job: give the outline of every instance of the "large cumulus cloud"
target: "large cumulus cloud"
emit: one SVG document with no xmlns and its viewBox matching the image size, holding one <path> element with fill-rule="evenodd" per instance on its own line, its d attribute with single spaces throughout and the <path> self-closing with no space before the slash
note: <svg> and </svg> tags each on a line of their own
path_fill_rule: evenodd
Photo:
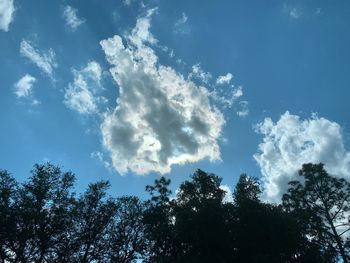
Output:
<svg viewBox="0 0 350 263">
<path fill-rule="evenodd" d="M 350 154 L 345 148 L 342 130 L 339 124 L 314 115 L 309 119 L 302 119 L 298 116 L 285 112 L 275 124 L 270 118 L 267 118 L 257 126 L 257 130 L 263 137 L 263 141 L 259 146 L 258 152 L 254 156 L 260 167 L 263 176 L 265 188 L 264 199 L 275 202 L 279 202 L 282 194 L 286 191 L 288 181 L 298 178 L 297 172 L 301 167 L 303 163 L 311 162 L 315 163 L 324 162 L 329 173 L 339 177 L 349 177 L 350 167 Z"/>
<path fill-rule="evenodd" d="M 220 151 L 218 142 L 224 122 L 223 114 L 210 103 L 208 90 L 183 77 L 172 68 L 160 64 L 152 47 L 157 41 L 149 31 L 151 16 L 155 10 L 150 10 L 147 15 L 138 19 L 135 27 L 130 34 L 123 37 L 118 35 L 101 41 L 101 45 L 107 59 L 111 66 L 110 71 L 114 79 L 118 85 L 119 95 L 116 108 L 105 114 L 101 128 L 104 146 L 108 149 L 111 154 L 113 166 L 122 174 L 129 170 L 139 174 L 143 174 L 153 171 L 161 173 L 166 173 L 170 171 L 171 165 L 197 161 L 206 158 L 210 160 L 220 160 Z"/>
</svg>

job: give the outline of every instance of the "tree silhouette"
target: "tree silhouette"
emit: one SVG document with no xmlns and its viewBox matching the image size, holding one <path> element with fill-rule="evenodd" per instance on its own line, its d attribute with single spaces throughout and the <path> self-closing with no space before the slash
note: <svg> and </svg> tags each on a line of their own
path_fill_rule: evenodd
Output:
<svg viewBox="0 0 350 263">
<path fill-rule="evenodd" d="M 14 204 L 14 196 L 17 189 L 17 183 L 13 177 L 5 170 L 0 170 L 0 256 L 1 262 L 5 262 L 9 257 L 9 251 L 10 243 L 13 239 L 15 227 L 14 221 L 12 219 L 12 207 Z"/>
<path fill-rule="evenodd" d="M 99 182 L 89 185 L 88 189 L 78 198 L 72 190 L 75 178 L 71 172 L 62 172 L 59 167 L 49 164 L 35 165 L 29 180 L 23 184 L 18 184 L 12 176 L 5 171 L 0 171 L 0 256 L 1 262 L 91 262 L 134 262 L 143 253 L 145 240 L 143 233 L 143 204 L 137 197 L 121 197 L 116 200 L 106 196 L 106 191 L 109 186 L 109 182 Z"/>
<path fill-rule="evenodd" d="M 259 203 L 259 196 L 261 193 L 260 184 L 257 178 L 251 177 L 245 174 L 242 174 L 239 179 L 236 185 L 235 190 L 233 195 L 235 204 L 239 207 L 239 206 L 243 205 L 248 202 L 255 203 Z"/>
<path fill-rule="evenodd" d="M 147 246 L 145 235 L 145 227 L 143 223 L 144 205 L 137 197 L 129 196 L 126 196 L 116 199 L 116 211 L 113 220 L 106 229 L 107 237 L 104 241 L 104 245 L 108 247 L 108 251 L 103 262 L 107 262 L 114 263 L 112 262 L 128 263 L 135 262 L 146 252 Z"/>
<path fill-rule="evenodd" d="M 339 255 L 345 263 L 349 262 L 349 237 L 345 235 L 350 229 L 349 219 L 350 213 L 350 183 L 344 179 L 340 179 L 329 176 L 322 163 L 318 164 L 310 164 L 304 164 L 299 173 L 301 177 L 301 181 L 293 181 L 289 183 L 290 186 L 287 193 L 283 196 L 283 204 L 286 210 L 293 212 L 294 216 L 299 219 L 299 224 L 303 226 L 304 232 L 316 243 L 322 247 L 327 257 L 332 258 Z"/>
<path fill-rule="evenodd" d="M 5 238 L 5 244 L 2 248 L 5 254 L 6 261 L 11 262 L 47 262 L 49 258 L 54 258 L 56 250 L 64 237 L 64 229 L 69 224 L 71 195 L 69 191 L 74 181 L 74 176 L 70 173 L 61 173 L 60 168 L 47 164 L 49 165 L 35 165 L 35 166 L 29 181 L 20 186 L 16 183 L 10 196 L 11 200 L 10 205 L 7 210 L 1 212 L 5 212 L 8 220 L 6 226 L 11 232 Z M 7 192 L 6 189 L 1 189 L 1 195 Z M 15 180 L 8 178 L 8 182 L 12 182 Z"/>
<path fill-rule="evenodd" d="M 136 263 L 140 261 L 151 263 L 213 263 L 239 262 L 300 263 L 317 263 L 336 262 L 339 254 L 344 262 L 348 262 L 349 241 L 346 235 L 349 229 L 349 206 L 350 184 L 343 179 L 337 179 L 328 175 L 321 164 L 316 165 L 310 164 L 304 165 L 300 173 L 302 181 L 291 182 L 288 192 L 283 198 L 283 205 L 268 204 L 261 201 L 259 180 L 244 174 L 240 176 L 233 195 L 234 202 L 224 202 L 225 191 L 221 189 L 221 177 L 198 170 L 187 180 L 181 184 L 175 197 L 171 197 L 170 180 L 160 176 L 154 184 L 145 187 L 150 196 L 148 200 L 142 201 L 134 196 L 110 197 L 106 192 L 109 186 L 109 182 L 103 181 L 90 184 L 84 192 L 78 195 L 73 190 L 75 176 L 70 172 L 62 172 L 59 167 L 47 163 L 43 165 L 35 165 L 28 180 L 20 184 L 6 171 L 0 169 L 0 262 L 36 262 L 49 263 L 54 262 L 93 263 L 106 262 Z"/>
<path fill-rule="evenodd" d="M 171 181 L 162 176 L 159 180 L 155 180 L 154 185 L 147 185 L 146 190 L 151 195 L 151 199 L 145 202 L 146 207 L 144 215 L 145 233 L 145 238 L 147 239 L 148 247 L 147 256 L 144 257 L 145 262 L 157 262 L 161 263 L 170 262 L 174 262 L 177 248 L 176 245 L 176 237 L 172 220 L 173 210 L 173 203 L 170 199 L 171 192 L 168 188 Z"/>
<path fill-rule="evenodd" d="M 299 243 L 302 238 L 299 234 L 298 229 L 293 219 L 283 212 L 279 206 L 262 203 L 259 199 L 259 195 L 261 192 L 258 180 L 243 174 L 239 179 L 234 192 L 234 198 L 237 220 L 236 220 L 237 252 L 237 258 L 238 262 L 291 262 L 297 253 L 299 248 Z"/>
<path fill-rule="evenodd" d="M 76 209 L 76 215 L 73 220 L 73 225 L 74 229 L 72 238 L 73 242 L 73 251 L 75 252 L 70 258 L 77 262 L 90 262 L 97 261 L 102 262 L 107 248 L 105 244 L 104 238 L 110 234 L 107 231 L 117 207 L 114 201 L 110 198 L 105 199 L 106 194 L 105 190 L 109 187 L 109 183 L 105 182 L 99 182 L 94 184 L 90 184 L 86 192 L 78 199 Z M 78 248 L 77 252 L 74 248 Z"/>
<path fill-rule="evenodd" d="M 232 204 L 226 204 L 222 201 L 225 195 L 225 191 L 220 188 L 221 178 L 213 174 L 209 174 L 201 170 L 197 170 L 191 177 L 191 181 L 186 181 L 181 184 L 176 198 L 175 213 L 175 225 L 176 233 L 182 246 L 181 249 L 182 253 L 180 262 L 231 262 L 234 258 L 235 241 L 233 235 L 232 229 L 230 228 L 233 218 L 232 214 L 233 210 Z"/>
</svg>

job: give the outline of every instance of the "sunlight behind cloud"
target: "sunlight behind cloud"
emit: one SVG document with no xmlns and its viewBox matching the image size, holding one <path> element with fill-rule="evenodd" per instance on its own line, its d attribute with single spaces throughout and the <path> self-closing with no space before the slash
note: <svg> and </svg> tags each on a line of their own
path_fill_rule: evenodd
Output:
<svg viewBox="0 0 350 263">
<path fill-rule="evenodd" d="M 157 10 L 151 9 L 147 15 L 138 19 L 135 27 L 130 34 L 124 36 L 124 40 L 130 40 L 125 43 L 120 35 L 101 41 L 102 48 L 111 67 L 110 71 L 119 88 L 119 96 L 117 100 L 117 106 L 113 111 L 105 113 L 104 120 L 101 126 L 104 146 L 108 149 L 111 154 L 113 166 L 122 174 L 129 170 L 139 174 L 145 174 L 153 171 L 161 173 L 171 172 L 171 165 L 198 161 L 205 158 L 213 161 L 220 160 L 220 151 L 218 142 L 224 122 L 223 114 L 210 103 L 208 89 L 200 87 L 190 80 L 186 80 L 182 75 L 170 67 L 164 66 L 158 63 L 158 58 L 151 46 L 157 42 L 149 30 L 152 14 Z"/>
</svg>

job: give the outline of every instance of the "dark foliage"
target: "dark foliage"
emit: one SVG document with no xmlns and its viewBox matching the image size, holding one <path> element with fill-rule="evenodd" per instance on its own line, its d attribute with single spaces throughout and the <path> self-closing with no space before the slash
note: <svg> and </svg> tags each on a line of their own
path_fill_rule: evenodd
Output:
<svg viewBox="0 0 350 263">
<path fill-rule="evenodd" d="M 89 185 L 88 190 L 77 198 L 72 190 L 75 178 L 72 173 L 62 173 L 60 168 L 49 164 L 35 166 L 29 181 L 21 185 L 16 182 L 12 176 L 5 171 L 0 171 L 0 228 L 1 262 L 99 262 L 134 262 L 144 249 L 142 218 L 143 214 L 143 207 L 140 201 L 135 197 L 123 197 L 116 200 L 106 197 L 106 190 L 109 185 L 106 181 Z"/>
<path fill-rule="evenodd" d="M 307 235 L 316 244 L 320 247 L 323 253 L 323 257 L 328 259 L 328 262 L 337 262 L 337 258 L 340 256 L 343 262 L 349 262 L 349 239 L 346 235 L 350 229 L 349 219 L 350 213 L 350 183 L 345 180 L 332 177 L 326 172 L 323 164 L 304 164 L 302 169 L 298 172 L 303 181 L 293 181 L 289 183 L 290 186 L 287 193 L 283 196 L 283 204 L 286 210 L 290 212 L 298 221 L 298 223 L 302 228 L 304 235 Z"/>
<path fill-rule="evenodd" d="M 244 174 L 240 176 L 233 195 L 234 202 L 224 202 L 225 191 L 221 189 L 221 177 L 198 170 L 186 181 L 181 184 L 175 197 L 169 189 L 170 180 L 162 177 L 155 181 L 154 185 L 145 186 L 150 196 L 149 200 L 142 201 L 133 196 L 125 196 L 114 199 L 105 194 L 110 183 L 102 181 L 89 185 L 86 191 L 78 196 L 73 190 L 75 175 L 69 172 L 62 172 L 59 167 L 49 164 L 34 166 L 31 176 L 27 182 L 20 184 L 6 171 L 0 170 L 0 262 L 110 262 L 131 263 L 140 261 L 150 263 L 209 263 L 248 262 L 289 263 L 338 262 L 339 258 L 344 262 L 349 262 L 349 240 L 345 237 L 349 229 L 349 217 L 350 185 L 347 181 L 329 176 L 321 164 L 306 164 L 300 172 L 301 180 L 290 182 L 289 190 L 284 196 L 282 205 L 263 203 L 259 197 L 261 191 L 259 181 Z"/>
</svg>

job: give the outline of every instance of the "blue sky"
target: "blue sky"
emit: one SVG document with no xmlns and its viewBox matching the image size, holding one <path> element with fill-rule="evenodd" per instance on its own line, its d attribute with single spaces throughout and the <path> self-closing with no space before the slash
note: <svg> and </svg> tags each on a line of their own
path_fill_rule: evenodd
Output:
<svg viewBox="0 0 350 263">
<path fill-rule="evenodd" d="M 242 172 L 262 178 L 265 199 L 277 202 L 288 181 L 296 177 L 296 172 L 303 162 L 324 162 L 331 173 L 343 177 L 349 177 L 350 167 L 349 139 L 350 55 L 350 1 L 206 1 L 184 1 L 138 0 L 36 1 L 0 0 L 0 119 L 2 124 L 0 134 L 0 167 L 10 171 L 21 181 L 26 179 L 33 164 L 49 161 L 77 174 L 77 191 L 82 191 L 88 183 L 103 179 L 111 182 L 110 192 L 114 195 L 132 194 L 144 196 L 144 187 L 162 174 L 173 180 L 173 190 L 197 168 L 223 176 L 223 184 L 233 187 Z"/>
</svg>

